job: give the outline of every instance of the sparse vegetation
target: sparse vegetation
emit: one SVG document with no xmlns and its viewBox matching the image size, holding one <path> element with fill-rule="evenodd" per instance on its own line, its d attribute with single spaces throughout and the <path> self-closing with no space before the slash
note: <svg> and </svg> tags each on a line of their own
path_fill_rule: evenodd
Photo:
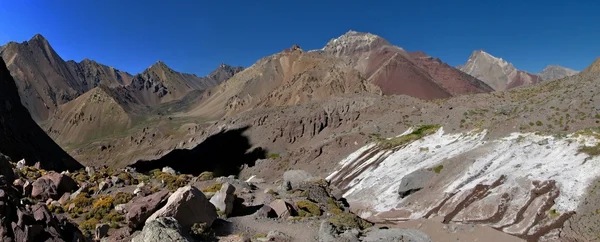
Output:
<svg viewBox="0 0 600 242">
<path fill-rule="evenodd" d="M 302 201 L 297 201 L 296 204 L 299 209 L 297 214 L 301 217 L 316 217 L 321 216 L 321 211 L 318 205 L 310 201 L 306 200 L 300 200 Z"/>
<path fill-rule="evenodd" d="M 267 157 L 270 159 L 276 159 L 280 157 L 280 154 L 278 153 L 271 153 L 270 155 L 269 153 Z"/>
<path fill-rule="evenodd" d="M 440 164 L 440 165 L 435 166 L 433 169 L 433 171 L 437 174 L 439 174 L 442 170 L 444 167 L 444 166 Z"/>
<path fill-rule="evenodd" d="M 600 155 L 600 143 L 597 144 L 593 146 L 584 146 L 579 148 L 578 150 L 580 153 L 584 153 L 592 157 L 594 157 Z"/>
<path fill-rule="evenodd" d="M 339 229 L 342 230 L 356 229 L 361 230 L 371 227 L 372 225 L 371 223 L 361 218 L 354 214 L 348 212 L 344 212 L 342 213 L 336 214 L 329 218 L 329 222 Z"/>
<path fill-rule="evenodd" d="M 393 138 L 387 139 L 379 139 L 379 146 L 384 149 L 390 149 L 405 145 L 420 139 L 425 136 L 435 133 L 441 126 L 439 125 L 422 125 L 409 134 Z"/>
<path fill-rule="evenodd" d="M 218 184 L 218 183 L 216 184 L 211 185 L 213 186 L 206 187 L 200 190 L 204 193 L 211 192 L 213 192 L 214 193 L 220 190 L 222 186 L 222 184 Z"/>
<path fill-rule="evenodd" d="M 205 181 L 210 180 L 214 178 L 214 176 L 213 172 L 205 171 L 206 172 L 202 172 L 198 177 L 198 180 L 201 181 Z"/>
</svg>

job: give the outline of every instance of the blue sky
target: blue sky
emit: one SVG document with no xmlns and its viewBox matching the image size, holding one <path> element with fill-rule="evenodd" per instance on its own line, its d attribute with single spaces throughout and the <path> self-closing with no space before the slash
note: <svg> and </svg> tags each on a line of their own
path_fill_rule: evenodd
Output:
<svg viewBox="0 0 600 242">
<path fill-rule="evenodd" d="M 177 71 L 206 75 L 221 63 L 249 66 L 262 57 L 276 53 L 297 43 L 305 50 L 321 48 L 331 39 L 351 30 L 374 33 L 409 51 L 423 51 L 454 66 L 465 62 L 473 50 L 481 49 L 512 62 L 517 68 L 536 73 L 549 64 L 557 64 L 579 70 L 583 69 L 600 55 L 600 13 L 600 1 L 572 1 L 538 0 L 469 1 L 465 0 L 377 1 L 329 1 L 325 0 L 287 1 L 275 0 L 253 1 L 204 1 L 106 0 L 102 1 L 44 0 L 0 0 L 0 45 L 10 41 L 23 42 L 38 32 L 45 36 L 58 53 L 66 60 L 73 59 L 77 61 L 87 58 L 133 73 L 140 72 L 160 59 Z"/>
</svg>

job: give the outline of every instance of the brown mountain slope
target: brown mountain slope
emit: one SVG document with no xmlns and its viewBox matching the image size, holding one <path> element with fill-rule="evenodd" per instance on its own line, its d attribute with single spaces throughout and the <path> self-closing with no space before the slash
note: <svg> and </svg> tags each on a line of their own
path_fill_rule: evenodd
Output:
<svg viewBox="0 0 600 242">
<path fill-rule="evenodd" d="M 45 120 L 56 107 L 80 95 L 84 91 L 79 85 L 62 58 L 54 51 L 46 39 L 42 36 L 38 34 L 28 41 L 21 43 L 11 42 L 2 47 L 1 54 L 6 61 L 7 66 L 11 73 L 15 78 L 21 100 L 36 121 Z"/>
<path fill-rule="evenodd" d="M 39 161 L 42 167 L 46 169 L 59 170 L 64 170 L 68 169 L 73 170 L 82 168 L 82 166 L 64 151 L 49 137 L 44 132 L 33 120 L 28 112 L 21 103 L 15 82 L 6 66 L 4 61 L 0 57 L 0 152 L 9 156 L 12 160 L 17 161 L 24 158 L 28 165 L 32 165 Z"/>
<path fill-rule="evenodd" d="M 345 58 L 371 81 L 380 86 L 384 94 L 404 94 L 423 99 L 435 99 L 471 93 L 479 93 L 493 91 L 490 87 L 476 78 L 466 75 L 459 70 L 421 52 L 408 53 L 401 48 L 392 45 L 386 40 L 373 34 L 350 31 L 340 37 L 330 40 L 323 49 L 326 53 Z"/>
<path fill-rule="evenodd" d="M 584 70 L 580 73 L 588 74 L 600 72 L 600 57 L 599 57 L 589 66 Z"/>
<path fill-rule="evenodd" d="M 46 129 L 50 136 L 57 142 L 64 145 L 68 144 L 81 142 L 85 140 L 98 138 L 111 135 L 116 135 L 130 127 L 132 121 L 125 109 L 119 102 L 117 98 L 113 97 L 114 93 L 107 86 L 100 86 L 89 91 L 77 98 L 67 103 L 60 106 L 49 120 Z"/>
<path fill-rule="evenodd" d="M 325 100 L 335 96 L 350 93 L 381 93 L 379 89 L 366 80 L 359 72 L 353 69 L 338 58 L 320 52 L 305 52 L 296 45 L 278 54 L 263 58 L 250 67 L 234 76 L 226 82 L 207 92 L 200 104 L 191 110 L 187 115 L 215 118 L 247 110 L 252 108 L 259 107 L 288 106 L 315 100 Z"/>
</svg>

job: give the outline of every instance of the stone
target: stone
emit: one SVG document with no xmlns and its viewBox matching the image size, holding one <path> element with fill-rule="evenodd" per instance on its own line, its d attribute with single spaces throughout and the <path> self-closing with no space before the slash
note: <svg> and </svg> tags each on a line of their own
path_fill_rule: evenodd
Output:
<svg viewBox="0 0 600 242">
<path fill-rule="evenodd" d="M 273 231 L 269 231 L 266 238 L 267 238 L 267 241 L 272 241 L 285 242 L 292 241 L 292 238 L 289 236 L 281 232 L 276 230 L 271 230 Z"/>
<path fill-rule="evenodd" d="M 228 183 L 224 183 L 219 191 L 210 199 L 210 203 L 212 203 L 216 208 L 217 209 L 222 212 L 227 216 L 228 216 L 232 213 L 235 199 L 234 191 L 235 193 L 235 187 Z"/>
<path fill-rule="evenodd" d="M 79 189 L 70 195 L 70 200 L 74 200 L 79 194 L 84 193 L 89 191 L 90 185 L 89 183 L 82 183 Z"/>
<path fill-rule="evenodd" d="M 52 181 L 55 185 L 59 194 L 59 196 L 65 193 L 66 192 L 72 192 L 78 189 L 78 185 L 76 181 L 75 181 L 70 177 L 64 174 L 54 172 L 50 172 L 44 176 L 43 176 L 39 179 L 48 179 Z"/>
<path fill-rule="evenodd" d="M 111 179 L 111 184 L 114 186 L 122 185 L 125 182 L 117 176 L 112 176 Z"/>
<path fill-rule="evenodd" d="M 94 234 L 96 239 L 99 240 L 105 238 L 108 234 L 110 227 L 108 224 L 97 224 L 95 229 L 95 233 Z"/>
<path fill-rule="evenodd" d="M 294 211 L 295 211 L 291 205 L 284 201 L 280 199 L 277 199 L 270 203 L 269 205 L 275 212 L 279 218 L 286 218 L 293 215 Z"/>
<path fill-rule="evenodd" d="M 66 204 L 70 199 L 71 195 L 70 193 L 65 193 L 58 199 L 58 203 L 62 206 Z"/>
<path fill-rule="evenodd" d="M 23 194 L 21 195 L 28 197 L 28 196 L 32 196 L 32 193 L 33 185 L 30 181 L 26 180 L 23 186 Z"/>
<path fill-rule="evenodd" d="M 93 177 L 94 176 L 96 172 L 94 167 L 85 167 L 85 171 L 89 177 Z"/>
<path fill-rule="evenodd" d="M 117 213 L 121 214 L 125 214 L 126 212 L 126 210 L 127 204 L 119 204 L 115 206 L 114 209 Z"/>
<path fill-rule="evenodd" d="M 286 171 L 283 176 L 284 183 L 288 183 L 291 187 L 291 189 L 296 189 L 303 183 L 312 181 L 318 179 L 318 178 L 307 172 L 303 170 L 289 170 L 291 171 Z"/>
<path fill-rule="evenodd" d="M 125 218 L 129 227 L 133 229 L 137 229 L 144 224 L 147 219 L 167 201 L 168 195 L 168 191 L 164 190 L 145 197 L 136 197 L 129 202 L 124 209 L 126 211 Z"/>
<path fill-rule="evenodd" d="M 35 221 L 40 222 L 47 224 L 48 224 L 52 223 L 53 217 L 45 205 L 43 204 L 38 203 L 31 206 L 31 210 L 32 210 Z"/>
<path fill-rule="evenodd" d="M 336 242 L 337 240 L 337 234 L 335 229 L 333 225 L 327 221 L 326 220 L 321 222 L 319 229 L 318 236 L 318 241 L 321 242 Z"/>
<path fill-rule="evenodd" d="M 359 237 L 358 239 L 360 232 L 356 229 L 352 229 L 346 231 L 340 235 L 339 236 L 338 241 L 343 242 L 360 242 Z"/>
<path fill-rule="evenodd" d="M 300 185 L 298 189 L 305 191 L 306 191 L 307 197 L 309 200 L 322 204 L 327 204 L 329 201 L 330 196 L 326 188 L 320 185 L 313 183 L 304 183 Z"/>
<path fill-rule="evenodd" d="M 546 138 L 547 139 L 540 140 L 537 144 L 541 146 L 548 145 L 549 143 L 548 139 Z"/>
<path fill-rule="evenodd" d="M 432 242 L 429 236 L 423 232 L 418 230 L 410 229 L 375 229 L 377 230 L 372 230 L 366 233 L 362 239 L 363 242 L 398 242 L 396 241 L 405 242 Z"/>
<path fill-rule="evenodd" d="M 253 175 L 254 176 L 252 176 L 244 182 L 258 184 L 265 183 L 265 180 L 261 178 L 259 178 Z"/>
<path fill-rule="evenodd" d="M 250 190 L 254 190 L 254 186 L 251 184 L 247 182 L 239 180 L 232 176 L 228 176 L 230 177 L 219 177 L 215 179 L 215 182 L 221 184 L 228 183 L 232 185 L 239 191 L 246 189 Z"/>
<path fill-rule="evenodd" d="M 109 183 L 105 181 L 103 181 L 99 183 L 99 188 L 98 192 L 101 192 L 109 188 Z"/>
<path fill-rule="evenodd" d="M 276 212 L 269 206 L 268 205 L 264 205 L 256 211 L 253 215 L 254 218 L 276 218 L 278 217 Z"/>
<path fill-rule="evenodd" d="M 25 181 L 23 179 L 19 178 L 17 180 L 16 178 L 13 182 L 13 186 L 17 187 L 18 188 L 23 188 L 23 187 L 25 183 Z"/>
<path fill-rule="evenodd" d="M 167 173 L 173 175 L 177 175 L 177 173 L 173 168 L 166 166 L 168 167 L 163 167 L 162 170 L 163 173 Z"/>
<path fill-rule="evenodd" d="M 403 198 L 408 196 L 411 194 L 420 190 L 428 184 L 430 180 L 434 177 L 435 173 L 433 171 L 425 170 L 417 170 L 403 177 L 399 185 L 398 193 L 402 199 Z"/>
<path fill-rule="evenodd" d="M 25 159 L 22 159 L 16 163 L 16 169 L 21 170 L 23 170 L 25 167 L 26 163 Z"/>
<path fill-rule="evenodd" d="M 60 198 L 57 189 L 56 185 L 50 180 L 49 179 L 39 178 L 32 185 L 32 187 L 31 196 L 38 199 L 42 200 L 46 200 L 52 198 Z"/>
<path fill-rule="evenodd" d="M 173 242 L 190 242 L 194 240 L 186 233 L 185 233 L 182 227 L 175 218 L 171 217 L 160 217 L 153 220 L 149 220 L 146 224 L 141 232 L 136 236 L 132 238 L 131 242 L 164 242 L 168 241 Z"/>
<path fill-rule="evenodd" d="M 150 216 L 146 223 L 151 220 L 161 217 L 174 217 L 187 232 L 194 223 L 205 223 L 209 228 L 218 217 L 215 206 L 211 203 L 209 201 L 201 191 L 189 185 L 180 188 L 171 195 L 168 200 L 166 205 Z"/>
</svg>

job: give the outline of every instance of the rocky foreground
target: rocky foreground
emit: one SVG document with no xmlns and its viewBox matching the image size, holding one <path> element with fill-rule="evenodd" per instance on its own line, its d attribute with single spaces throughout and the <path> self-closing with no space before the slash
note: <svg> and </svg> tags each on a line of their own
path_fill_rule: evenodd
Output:
<svg viewBox="0 0 600 242">
<path fill-rule="evenodd" d="M 254 176 L 244 182 L 233 177 L 213 177 L 213 173 L 205 172 L 198 176 L 181 174 L 169 167 L 143 174 L 129 168 L 118 170 L 88 167 L 84 170 L 59 173 L 25 165 L 26 161 L 11 162 L 8 157 L 0 156 L 0 236 L 3 241 L 208 241 L 431 241 L 427 234 L 417 230 L 380 228 L 350 212 L 349 206 L 341 195 L 341 191 L 331 185 L 325 180 L 301 170 L 287 170 L 280 182 L 268 183 Z"/>
</svg>

